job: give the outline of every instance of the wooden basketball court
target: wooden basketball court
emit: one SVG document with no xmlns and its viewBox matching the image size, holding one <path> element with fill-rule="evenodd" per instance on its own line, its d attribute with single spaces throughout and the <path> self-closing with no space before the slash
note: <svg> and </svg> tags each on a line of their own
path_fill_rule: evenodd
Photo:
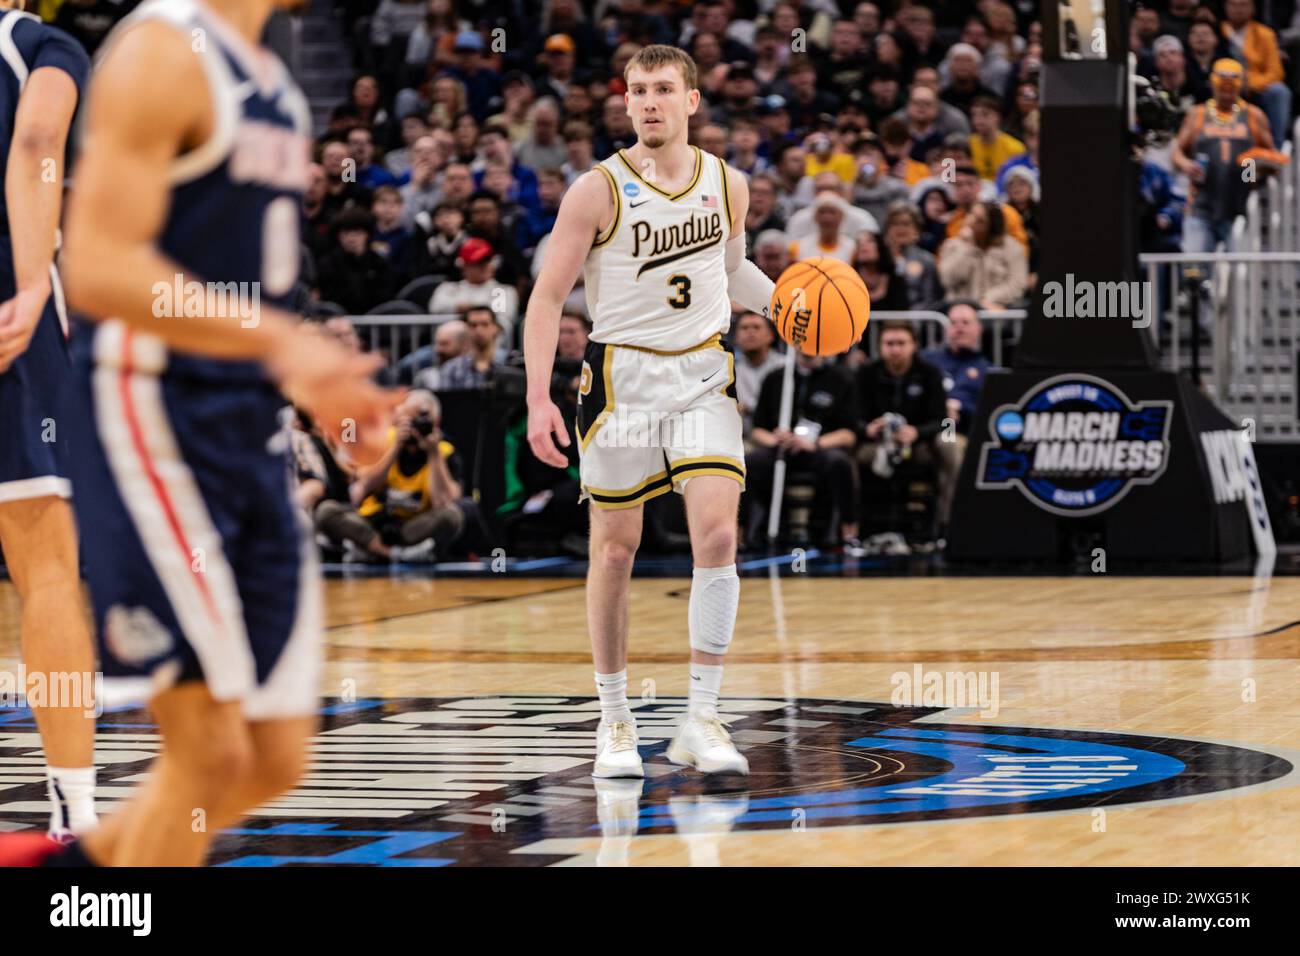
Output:
<svg viewBox="0 0 1300 956">
<path fill-rule="evenodd" d="M 353 861 L 405 865 L 458 863 L 803 864 L 1280 865 L 1300 860 L 1300 693 L 1300 579 L 1284 577 L 816 577 L 790 573 L 743 578 L 739 621 L 722 691 L 738 701 L 733 729 L 756 770 L 748 780 L 708 781 L 664 761 L 665 726 L 686 691 L 686 578 L 636 578 L 633 583 L 629 683 L 649 773 L 643 789 L 594 787 L 588 772 L 596 718 L 581 577 L 370 577 L 327 580 L 327 662 L 320 694 L 330 711 L 311 776 L 302 787 L 218 842 L 217 861 L 272 862 L 359 851 L 391 831 L 408 849 Z M 0 829 L 41 826 L 40 756 L 26 711 L 11 709 L 0 721 Z M 156 743 L 140 712 L 101 718 L 101 813 L 130 790 Z M 0 671 L 18 668 L 17 613 L 11 584 L 0 584 Z M 923 697 L 931 675 L 965 674 L 992 694 L 964 702 Z M 320 843 L 276 835 L 285 818 L 315 820 L 316 834 L 361 833 Z M 503 749 L 532 755 L 493 765 Z"/>
</svg>

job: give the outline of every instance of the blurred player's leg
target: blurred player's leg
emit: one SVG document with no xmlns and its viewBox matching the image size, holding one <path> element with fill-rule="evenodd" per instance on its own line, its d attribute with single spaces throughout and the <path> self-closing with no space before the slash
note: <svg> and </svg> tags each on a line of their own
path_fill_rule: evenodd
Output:
<svg viewBox="0 0 1300 956">
<path fill-rule="evenodd" d="M 643 504 L 625 509 L 600 509 L 593 503 L 590 509 L 591 527 L 590 558 L 586 589 L 588 622 L 597 688 L 601 703 L 602 719 L 597 731 L 597 757 L 593 775 L 599 777 L 642 777 L 643 771 L 638 751 L 635 725 L 626 697 L 627 683 L 628 605 L 631 570 L 642 532 Z"/>
<path fill-rule="evenodd" d="M 721 688 L 725 656 L 733 635 L 739 596 L 739 581 L 735 566 L 737 522 L 741 485 L 729 477 L 702 475 L 691 478 L 683 489 L 694 562 L 689 612 L 690 645 L 691 649 L 689 707 L 687 718 L 667 753 L 671 760 L 708 772 L 748 773 L 748 761 L 735 749 L 726 730 L 717 718 L 717 704 Z"/>
<path fill-rule="evenodd" d="M 71 507 L 61 498 L 49 496 L 0 504 L 0 539 L 21 604 L 21 641 L 24 664 L 29 677 L 40 676 L 48 692 L 46 700 L 30 699 L 45 753 L 49 792 L 52 805 L 50 832 L 55 839 L 83 833 L 95 827 L 93 747 L 95 721 L 92 701 L 94 656 L 80 589 L 77 540 Z M 57 700 L 57 695 L 72 689 L 80 689 L 77 699 Z"/>
</svg>

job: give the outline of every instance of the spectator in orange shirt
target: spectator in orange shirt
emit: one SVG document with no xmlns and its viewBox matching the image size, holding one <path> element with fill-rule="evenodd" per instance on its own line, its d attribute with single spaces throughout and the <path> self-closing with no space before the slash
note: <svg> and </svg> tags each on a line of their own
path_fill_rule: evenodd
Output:
<svg viewBox="0 0 1300 956">
<path fill-rule="evenodd" d="M 909 189 L 928 177 L 930 172 L 927 166 L 911 157 L 913 142 L 906 123 L 896 117 L 890 117 L 882 122 L 880 129 L 880 140 L 889 164 L 889 175 L 902 181 Z"/>
<path fill-rule="evenodd" d="M 1291 90 L 1285 85 L 1285 71 L 1282 63 L 1275 31 L 1254 19 L 1254 0 L 1225 0 L 1225 20 L 1220 26 L 1232 56 L 1246 66 L 1246 84 L 1243 92 L 1247 99 L 1256 99 L 1267 116 L 1274 141 L 1280 146 L 1286 140 L 1291 117 Z"/>
<path fill-rule="evenodd" d="M 947 235 L 949 239 L 958 236 L 972 208 L 980 201 L 983 183 L 973 166 L 959 166 L 955 171 L 953 198 L 957 207 L 947 225 Z M 1014 208 L 1003 206 L 1002 213 L 1005 234 L 1019 242 L 1027 252 L 1028 246 L 1028 239 L 1021 216 Z"/>
</svg>

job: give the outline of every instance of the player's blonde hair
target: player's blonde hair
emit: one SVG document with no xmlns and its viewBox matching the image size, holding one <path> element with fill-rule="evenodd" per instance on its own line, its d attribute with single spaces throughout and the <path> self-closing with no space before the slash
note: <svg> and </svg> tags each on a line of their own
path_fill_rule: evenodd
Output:
<svg viewBox="0 0 1300 956">
<path fill-rule="evenodd" d="M 640 49 L 631 58 L 625 67 L 624 74 L 625 81 L 630 81 L 631 71 L 635 68 L 650 72 L 665 66 L 676 66 L 682 74 L 687 91 L 698 88 L 698 71 L 694 59 L 683 50 L 675 46 L 660 44 L 651 44 Z"/>
</svg>

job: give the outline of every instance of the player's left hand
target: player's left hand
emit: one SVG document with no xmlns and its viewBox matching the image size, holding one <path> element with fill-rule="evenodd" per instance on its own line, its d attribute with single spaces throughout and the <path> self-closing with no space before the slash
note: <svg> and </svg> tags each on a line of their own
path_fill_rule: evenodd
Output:
<svg viewBox="0 0 1300 956">
<path fill-rule="evenodd" d="M 48 289 L 44 294 L 34 291 L 21 291 L 15 296 L 0 305 L 0 372 L 7 371 L 15 359 L 25 352 L 43 313 L 48 296 Z"/>
</svg>

